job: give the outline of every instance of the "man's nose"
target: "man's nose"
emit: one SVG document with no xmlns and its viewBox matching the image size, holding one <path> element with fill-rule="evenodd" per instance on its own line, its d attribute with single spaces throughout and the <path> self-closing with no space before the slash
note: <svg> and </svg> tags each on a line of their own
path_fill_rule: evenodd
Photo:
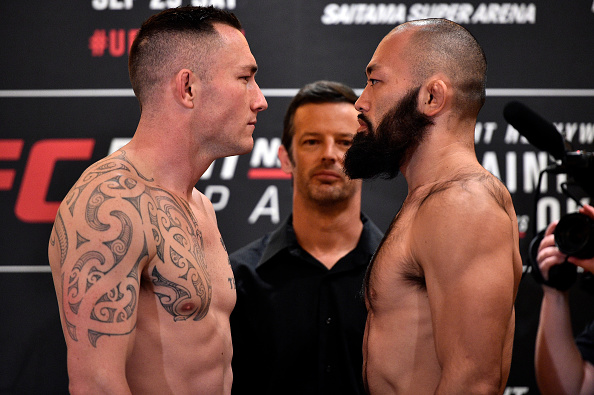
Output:
<svg viewBox="0 0 594 395">
<path fill-rule="evenodd" d="M 343 153 L 340 149 L 335 142 L 328 142 L 324 144 L 324 147 L 322 159 L 322 160 L 336 162 L 336 161 L 340 161 L 341 156 L 342 158 Z"/>
<path fill-rule="evenodd" d="M 366 87 L 361 94 L 355 103 L 355 106 L 356 110 L 363 113 L 369 110 L 369 104 L 367 96 L 367 87 Z"/>
<path fill-rule="evenodd" d="M 256 91 L 256 98 L 253 103 L 252 107 L 254 111 L 263 111 L 267 109 L 268 105 L 266 100 L 262 92 L 257 84 L 258 83 L 255 83 Z"/>
</svg>

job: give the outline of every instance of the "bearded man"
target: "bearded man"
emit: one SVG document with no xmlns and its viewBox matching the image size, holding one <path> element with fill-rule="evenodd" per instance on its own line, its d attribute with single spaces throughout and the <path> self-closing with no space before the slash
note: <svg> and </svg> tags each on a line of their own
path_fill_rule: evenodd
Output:
<svg viewBox="0 0 594 395">
<path fill-rule="evenodd" d="M 365 300 L 368 311 L 363 348 L 363 378 L 369 394 L 499 394 L 504 392 L 510 368 L 515 320 L 514 303 L 522 271 L 517 220 L 511 198 L 503 184 L 478 163 L 474 149 L 474 130 L 478 113 L 485 99 L 486 60 L 480 45 L 467 30 L 449 20 L 431 19 L 410 22 L 397 26 L 380 43 L 366 69 L 367 85 L 356 103 L 361 127 L 345 157 L 345 169 L 350 178 L 395 177 L 400 171 L 408 183 L 408 194 L 368 268 L 365 280 Z"/>
</svg>

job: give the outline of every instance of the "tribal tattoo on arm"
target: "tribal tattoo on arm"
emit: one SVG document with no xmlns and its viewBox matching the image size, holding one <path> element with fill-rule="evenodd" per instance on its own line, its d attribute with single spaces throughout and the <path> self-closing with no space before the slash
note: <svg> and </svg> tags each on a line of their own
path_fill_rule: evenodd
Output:
<svg viewBox="0 0 594 395">
<path fill-rule="evenodd" d="M 142 286 L 152 290 L 163 308 L 176 321 L 191 319 L 198 321 L 207 314 L 213 296 L 205 262 L 202 235 L 192 211 L 186 202 L 156 185 L 141 175 L 122 152 L 98 163 L 84 173 L 72 189 L 58 213 L 50 242 L 58 252 L 62 287 L 62 308 L 67 334 L 74 341 L 81 341 L 83 336 L 95 347 L 102 336 L 122 336 L 130 334 L 135 328 L 143 269 L 149 281 Z"/>
</svg>

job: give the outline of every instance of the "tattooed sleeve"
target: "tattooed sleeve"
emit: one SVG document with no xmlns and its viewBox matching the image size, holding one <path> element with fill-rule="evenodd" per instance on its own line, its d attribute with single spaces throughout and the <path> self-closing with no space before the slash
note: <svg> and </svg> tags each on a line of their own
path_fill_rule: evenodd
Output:
<svg viewBox="0 0 594 395">
<path fill-rule="evenodd" d="M 187 203 L 143 177 L 126 158 L 123 152 L 118 156 L 107 158 L 85 172 L 66 198 L 56 218 L 52 240 L 56 244 L 62 276 L 62 306 L 67 334 L 74 341 L 89 341 L 94 347 L 102 336 L 120 336 L 129 334 L 134 330 L 142 277 L 140 271 L 146 267 L 151 284 L 147 284 L 164 310 L 171 315 L 173 321 L 202 319 L 208 311 L 212 293 L 204 258 L 202 237 L 198 224 Z"/>
</svg>

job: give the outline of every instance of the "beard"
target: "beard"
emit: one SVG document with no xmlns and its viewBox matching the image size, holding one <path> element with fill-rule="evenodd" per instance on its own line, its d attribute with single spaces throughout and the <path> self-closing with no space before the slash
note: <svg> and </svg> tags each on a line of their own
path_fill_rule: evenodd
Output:
<svg viewBox="0 0 594 395">
<path fill-rule="evenodd" d="M 418 95 L 421 87 L 410 89 L 385 115 L 375 131 L 366 115 L 359 114 L 359 119 L 366 123 L 368 130 L 359 132 L 355 136 L 351 146 L 345 154 L 344 165 L 346 174 L 352 179 L 366 179 L 380 177 L 387 179 L 395 178 L 399 173 L 400 168 L 419 145 L 427 133 L 428 126 L 433 125 L 432 118 L 420 112 L 417 107 Z"/>
</svg>

